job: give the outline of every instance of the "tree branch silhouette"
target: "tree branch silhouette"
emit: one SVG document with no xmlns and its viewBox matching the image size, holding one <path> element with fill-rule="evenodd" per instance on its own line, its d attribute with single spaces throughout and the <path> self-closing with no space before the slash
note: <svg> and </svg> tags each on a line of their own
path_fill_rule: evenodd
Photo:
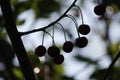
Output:
<svg viewBox="0 0 120 80">
<path fill-rule="evenodd" d="M 30 31 L 24 32 L 18 32 L 18 30 L 17 30 L 13 14 L 10 2 L 10 0 L 0 0 L 0 3 L 4 19 L 5 25 L 6 30 L 8 34 L 12 44 L 15 51 L 15 53 L 18 59 L 21 69 L 22 72 L 25 79 L 26 80 L 36 80 L 36 79 L 33 72 L 32 66 L 31 64 L 28 56 L 22 41 L 21 36 L 35 32 L 39 31 L 43 31 L 48 28 L 54 25 L 63 18 L 64 18 L 64 17 L 68 12 L 75 4 L 77 0 L 74 0 L 70 7 L 62 14 L 64 15 L 62 15 L 55 21 L 42 28 L 36 29 Z"/>
<path fill-rule="evenodd" d="M 120 49 L 117 54 L 109 66 L 106 72 L 104 78 L 103 76 L 103 80 L 108 80 L 108 77 L 112 68 L 118 59 L 119 59 L 120 55 Z"/>
<path fill-rule="evenodd" d="M 13 15 L 10 3 L 10 0 L 0 0 L 0 3 L 4 19 L 5 27 L 6 29 L 12 44 L 14 49 L 20 65 L 21 69 L 22 72 L 25 79 L 26 80 L 36 80 L 33 72 L 32 66 L 27 55 L 26 51 L 22 42 L 21 37 L 17 30 Z"/>
<path fill-rule="evenodd" d="M 77 0 L 74 0 L 74 1 L 71 5 L 59 18 L 53 22 L 49 24 L 48 25 L 38 29 L 30 30 L 32 31 L 23 32 L 19 32 L 21 36 L 25 35 L 36 32 L 45 30 L 46 29 L 54 25 L 59 22 L 62 18 L 64 18 L 69 11 L 70 11 L 73 6 L 75 6 L 75 4 Z"/>
</svg>

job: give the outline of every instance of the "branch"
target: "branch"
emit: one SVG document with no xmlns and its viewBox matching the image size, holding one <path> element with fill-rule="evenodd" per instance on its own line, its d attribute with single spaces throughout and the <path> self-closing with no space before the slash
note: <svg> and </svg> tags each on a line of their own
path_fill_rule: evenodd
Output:
<svg viewBox="0 0 120 80">
<path fill-rule="evenodd" d="M 66 17 L 66 15 L 70 10 L 74 5 L 75 7 L 75 4 L 77 0 L 74 0 L 74 1 L 71 5 L 63 14 L 63 15 L 61 15 L 58 19 L 46 26 L 38 29 L 30 30 L 32 31 L 23 32 L 19 32 L 21 36 L 25 35 L 36 32 L 45 30 L 46 29 L 54 25 L 59 22 L 62 18 L 64 18 L 65 15 Z"/>
<path fill-rule="evenodd" d="M 22 72 L 25 79 L 26 80 L 36 80 L 33 72 L 32 66 L 30 62 L 27 54 L 21 39 L 21 36 L 20 36 L 16 27 L 16 26 L 12 12 L 11 5 L 10 4 L 10 0 L 0 0 L 0 3 L 4 19 L 5 25 L 5 27 L 6 29 L 12 44 L 15 51 L 15 53 L 18 59 L 20 66 Z"/>
<path fill-rule="evenodd" d="M 105 75 L 103 78 L 103 80 L 109 80 L 107 79 L 112 68 L 117 60 L 119 59 L 120 55 L 120 51 L 119 49 L 118 53 L 109 66 Z"/>
</svg>

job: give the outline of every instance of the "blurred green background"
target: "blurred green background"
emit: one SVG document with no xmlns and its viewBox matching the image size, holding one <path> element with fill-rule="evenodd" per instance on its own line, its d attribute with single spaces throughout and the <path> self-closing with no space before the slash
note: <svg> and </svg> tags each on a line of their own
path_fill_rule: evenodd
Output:
<svg viewBox="0 0 120 80">
<path fill-rule="evenodd" d="M 86 24 L 90 25 L 91 29 L 91 33 L 86 36 L 87 37 L 89 42 L 87 46 L 86 47 L 81 49 L 75 46 L 74 45 L 74 49 L 71 53 L 67 54 L 62 51 L 62 45 L 64 42 L 64 38 L 62 29 L 58 27 L 55 28 L 55 41 L 56 45 L 60 48 L 61 52 L 65 57 L 65 60 L 63 64 L 59 65 L 54 64 L 51 59 L 48 55 L 43 56 L 45 57 L 38 58 L 34 53 L 34 49 L 39 45 L 42 43 L 42 36 L 43 32 L 40 32 L 27 35 L 22 37 L 23 42 L 27 52 L 32 64 L 37 80 L 102 80 L 103 77 L 107 68 L 117 53 L 119 49 L 120 39 L 120 6 L 120 0 L 103 0 L 99 0 L 100 4 L 103 1 L 103 2 L 106 6 L 106 11 L 104 15 L 105 16 L 99 16 L 95 15 L 93 10 L 96 5 L 98 5 L 98 1 L 96 0 L 78 0 L 76 4 L 77 5 L 81 8 L 83 15 L 85 25 Z M 17 27 L 19 31 L 27 31 L 38 28 L 43 27 L 47 25 L 51 22 L 56 20 L 63 12 L 72 4 L 73 0 L 10 0 L 12 6 L 15 19 Z M 0 10 L 0 80 L 23 80 L 24 78 L 22 74 L 15 54 L 4 26 L 4 22 L 3 20 L 2 13 Z M 64 26 L 67 37 L 67 41 L 68 39 L 74 43 L 74 41 L 77 37 L 77 33 L 74 26 L 75 26 L 69 18 L 65 18 L 60 21 L 60 23 Z M 120 61 L 118 60 L 110 73 L 110 79 L 108 80 L 119 80 L 120 78 Z M 74 8 L 72 8 L 69 12 L 69 14 L 73 15 L 76 19 L 79 25 L 81 24 L 81 16 L 79 13 L 78 9 Z M 51 44 L 52 42 L 51 38 L 47 35 L 45 35 L 44 41 L 44 45 L 45 45 L 47 49 Z M 50 28 L 46 30 L 51 34 L 52 34 L 52 29 Z M 85 35 L 80 35 L 83 36 Z"/>
</svg>

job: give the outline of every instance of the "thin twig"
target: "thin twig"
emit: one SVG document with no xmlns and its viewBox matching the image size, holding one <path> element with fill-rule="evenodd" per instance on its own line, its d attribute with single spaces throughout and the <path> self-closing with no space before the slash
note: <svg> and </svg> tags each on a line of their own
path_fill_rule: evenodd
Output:
<svg viewBox="0 0 120 80">
<path fill-rule="evenodd" d="M 63 29 L 65 40 L 66 42 L 67 40 L 65 30 L 61 23 L 57 23 L 59 25 L 61 25 L 59 26 Z"/>
<path fill-rule="evenodd" d="M 105 75 L 103 78 L 103 80 L 108 80 L 108 77 L 111 70 L 115 63 L 119 58 L 120 56 L 120 50 L 116 53 L 118 53 L 109 66 Z"/>
<path fill-rule="evenodd" d="M 19 32 L 21 36 L 25 35 L 39 31 L 42 31 L 52 26 L 62 19 L 63 17 L 64 19 L 64 17 L 70 10 L 75 4 L 77 0 L 75 0 L 71 5 L 63 14 L 64 15 L 61 15 L 58 19 L 46 26 L 38 29 L 30 30 L 32 31 L 23 32 Z"/>
<path fill-rule="evenodd" d="M 75 5 L 76 8 L 78 8 L 81 16 L 82 24 L 84 24 L 83 14 L 81 8 L 79 6 Z"/>
<path fill-rule="evenodd" d="M 78 30 L 78 25 L 77 21 L 72 15 L 68 14 L 64 17 L 67 17 L 71 19 L 71 21 L 72 19 L 75 24 L 76 30 L 79 38 L 80 36 Z"/>
</svg>

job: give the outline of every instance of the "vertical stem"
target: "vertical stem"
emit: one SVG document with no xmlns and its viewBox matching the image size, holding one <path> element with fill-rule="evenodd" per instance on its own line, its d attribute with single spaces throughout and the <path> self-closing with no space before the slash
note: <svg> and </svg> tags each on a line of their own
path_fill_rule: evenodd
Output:
<svg viewBox="0 0 120 80">
<path fill-rule="evenodd" d="M 100 5 L 100 1 L 98 0 L 97 0 L 98 4 L 99 5 Z"/>
<path fill-rule="evenodd" d="M 55 45 L 54 42 L 54 28 L 55 26 L 53 24 L 53 31 L 52 34 L 53 32 L 52 38 L 53 36 L 53 45 Z"/>
<path fill-rule="evenodd" d="M 81 16 L 82 24 L 84 24 L 84 20 L 82 11 L 80 7 L 76 5 L 73 5 L 78 8 Z"/>
<path fill-rule="evenodd" d="M 65 30 L 63 26 L 61 25 L 63 24 L 58 23 L 56 23 L 60 25 L 63 30 L 64 34 L 65 42 L 67 41 Z"/>
<path fill-rule="evenodd" d="M 42 45 L 44 45 L 44 42 L 45 32 L 43 32 L 42 41 Z"/>
<path fill-rule="evenodd" d="M 8 34 L 14 49 L 20 65 L 21 69 L 22 72 L 25 79 L 26 80 L 36 80 L 33 72 L 32 67 L 31 65 L 27 54 L 21 39 L 21 36 L 20 36 L 18 31 L 16 27 L 16 26 L 12 12 L 11 5 L 10 4 L 10 0 L 0 0 L 0 3 L 4 19 L 5 24 L 5 28 L 6 28 Z"/>
<path fill-rule="evenodd" d="M 119 59 L 120 55 L 120 49 L 117 54 L 109 66 L 106 72 L 104 78 L 103 76 L 103 80 L 108 80 L 108 77 L 112 68 L 118 59 Z"/>
</svg>

